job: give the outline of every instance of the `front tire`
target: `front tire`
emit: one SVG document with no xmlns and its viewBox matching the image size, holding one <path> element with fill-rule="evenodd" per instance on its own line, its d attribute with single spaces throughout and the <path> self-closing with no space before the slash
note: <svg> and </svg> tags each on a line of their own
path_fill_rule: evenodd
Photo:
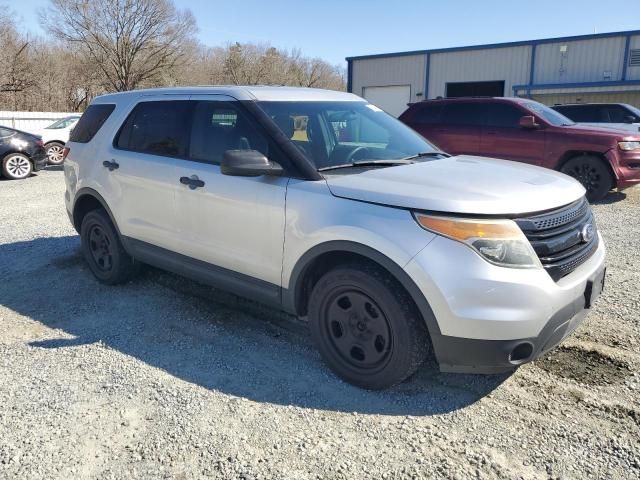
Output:
<svg viewBox="0 0 640 480">
<path fill-rule="evenodd" d="M 29 177 L 33 170 L 33 166 L 30 160 L 26 155 L 18 153 L 12 153 L 5 156 L 2 163 L 2 172 L 4 177 L 9 179 L 16 180 L 23 179 Z"/>
<path fill-rule="evenodd" d="M 82 220 L 80 232 L 82 253 L 92 272 L 97 279 L 104 284 L 113 285 L 124 283 L 132 278 L 138 273 L 139 265 L 125 250 L 121 242 L 118 234 L 105 210 L 99 209 L 88 212 Z"/>
<path fill-rule="evenodd" d="M 425 360 L 430 349 L 430 343 L 424 322 L 409 296 L 389 274 L 378 268 L 365 264 L 352 264 L 332 269 L 321 277 L 313 288 L 309 303 L 309 315 L 311 332 L 323 359 L 337 375 L 350 383 L 368 389 L 384 389 L 399 383 L 411 376 Z"/>
<path fill-rule="evenodd" d="M 581 183 L 587 191 L 586 197 L 591 202 L 603 199 L 608 193 L 614 185 L 614 180 L 611 172 L 608 166 L 598 157 L 591 155 L 581 155 L 570 159 L 561 167 L 561 172 L 573 177 Z"/>
<path fill-rule="evenodd" d="M 64 144 L 57 142 L 51 142 L 47 144 L 45 148 L 48 159 L 48 163 L 51 165 L 61 165 L 64 161 Z"/>
</svg>

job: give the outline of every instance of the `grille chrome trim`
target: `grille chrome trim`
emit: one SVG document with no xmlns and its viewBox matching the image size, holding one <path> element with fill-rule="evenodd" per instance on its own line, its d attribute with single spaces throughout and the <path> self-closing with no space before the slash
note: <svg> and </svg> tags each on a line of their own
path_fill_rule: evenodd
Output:
<svg viewBox="0 0 640 480">
<path fill-rule="evenodd" d="M 543 266 L 552 278 L 556 281 L 569 274 L 591 257 L 597 249 L 599 242 L 595 221 L 588 202 L 584 198 L 578 201 L 554 211 L 515 220 L 535 250 Z M 582 238 L 581 231 L 589 223 L 593 225 L 595 234 L 592 240 L 585 243 Z"/>
</svg>

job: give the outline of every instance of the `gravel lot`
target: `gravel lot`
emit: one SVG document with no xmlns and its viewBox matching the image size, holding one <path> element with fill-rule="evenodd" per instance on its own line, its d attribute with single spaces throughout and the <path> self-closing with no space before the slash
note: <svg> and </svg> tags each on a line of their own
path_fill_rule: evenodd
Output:
<svg viewBox="0 0 640 480">
<path fill-rule="evenodd" d="M 64 212 L 62 171 L 48 170 L 21 182 L 0 181 L 0 478 L 7 478 L 296 478 L 577 478 L 640 478 L 640 188 L 611 196 L 595 207 L 598 223 L 608 245 L 608 277 L 605 293 L 575 335 L 548 356 L 507 376 L 440 375 L 426 365 L 413 379 L 386 392 L 365 392 L 336 379 L 321 362 L 301 323 L 254 304 L 150 268 L 137 280 L 125 286 L 106 288 L 95 281 L 78 254 L 79 240 Z"/>
</svg>

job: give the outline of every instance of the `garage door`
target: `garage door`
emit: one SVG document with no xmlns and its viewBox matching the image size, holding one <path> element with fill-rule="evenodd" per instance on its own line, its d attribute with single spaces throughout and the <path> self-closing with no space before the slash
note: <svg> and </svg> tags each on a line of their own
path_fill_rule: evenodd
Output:
<svg viewBox="0 0 640 480">
<path fill-rule="evenodd" d="M 410 85 L 402 85 L 398 86 L 386 86 L 364 87 L 363 92 L 363 96 L 371 103 L 379 107 L 395 117 L 397 117 L 407 109 L 407 105 L 410 101 L 411 91 Z"/>
</svg>

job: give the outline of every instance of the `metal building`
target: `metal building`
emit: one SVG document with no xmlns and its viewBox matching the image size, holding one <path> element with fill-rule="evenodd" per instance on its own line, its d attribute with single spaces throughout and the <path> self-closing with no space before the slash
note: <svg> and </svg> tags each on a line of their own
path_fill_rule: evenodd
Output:
<svg viewBox="0 0 640 480">
<path fill-rule="evenodd" d="M 406 103 L 440 97 L 483 96 L 514 96 L 529 97 L 547 104 L 585 102 L 623 102 L 640 106 L 640 30 L 496 44 L 348 57 L 348 91 L 361 95 L 396 116 L 406 109 Z"/>
</svg>

